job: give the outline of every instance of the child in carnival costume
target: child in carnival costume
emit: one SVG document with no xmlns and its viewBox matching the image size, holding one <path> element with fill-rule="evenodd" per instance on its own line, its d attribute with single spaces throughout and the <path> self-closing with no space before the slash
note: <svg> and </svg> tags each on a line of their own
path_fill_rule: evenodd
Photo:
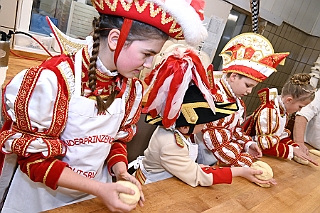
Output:
<svg viewBox="0 0 320 213">
<path fill-rule="evenodd" d="M 310 75 L 305 73 L 298 73 L 291 76 L 288 82 L 283 86 L 281 95 L 278 95 L 277 88 L 267 88 L 261 89 L 258 93 L 261 103 L 259 107 L 254 112 L 246 122 L 244 126 L 246 133 L 252 136 L 258 144 L 261 149 L 263 154 L 285 159 L 293 159 L 299 163 L 304 164 L 312 163 L 318 165 L 313 159 L 301 150 L 299 146 L 290 136 L 291 132 L 286 127 L 289 119 L 289 115 L 298 111 L 311 102 L 315 96 L 315 88 L 310 85 Z"/>
<path fill-rule="evenodd" d="M 135 76 L 145 67 L 150 67 L 154 56 L 160 51 L 164 43 L 169 37 L 180 40 L 184 39 L 191 45 L 195 45 L 205 39 L 207 32 L 202 23 L 203 18 L 204 1 L 198 0 L 92 0 L 92 4 L 101 15 L 93 20 L 93 34 L 77 44 L 81 46 L 71 45 L 75 40 L 62 35 L 61 32 L 52 27 L 60 45 L 62 54 L 46 60 L 39 66 L 24 70 L 15 76 L 5 88 L 3 94 L 3 113 L 6 120 L 0 135 L 0 198 L 2 202 L 1 212 L 39 212 L 98 196 L 111 211 L 126 212 L 134 209 L 137 205 L 127 205 L 119 199 L 118 193 L 134 194 L 133 190 L 112 182 L 112 175 L 118 180 L 127 180 L 137 185 L 141 191 L 141 184 L 127 172 L 127 156 L 126 143 L 130 141 L 137 131 L 136 124 L 140 117 L 143 87 L 140 81 Z M 144 197 L 142 191 L 140 205 L 143 205 Z"/>
<path fill-rule="evenodd" d="M 221 78 L 216 80 L 217 89 L 223 94 L 217 100 L 222 99 L 226 99 L 230 101 L 236 101 L 240 109 L 233 114 L 221 119 L 212 122 L 206 125 L 206 129 L 203 130 L 202 133 L 197 135 L 196 139 L 203 142 L 207 148 L 215 157 L 220 165 L 225 165 L 239 167 L 250 167 L 254 159 L 262 157 L 261 151 L 256 142 L 249 136 L 244 133 L 241 125 L 245 119 L 246 115 L 246 107 L 241 97 L 250 94 L 252 90 L 258 83 L 263 81 L 273 73 L 276 69 L 277 65 L 287 57 L 289 53 L 274 53 L 272 46 L 268 40 L 262 36 L 254 33 L 243 33 L 231 39 L 226 45 L 220 54 L 223 59 L 222 71 L 216 71 L 221 73 Z"/>
<path fill-rule="evenodd" d="M 222 118 L 231 114 L 238 109 L 236 102 L 216 102 L 214 96 L 217 92 L 213 86 L 211 91 L 210 83 L 206 75 L 206 72 L 196 52 L 189 48 L 182 48 L 180 47 L 173 50 L 151 73 L 146 79 L 147 83 L 152 87 L 144 110 L 148 113 L 146 121 L 151 124 L 158 125 L 151 138 L 148 147 L 144 152 L 144 156 L 140 156 L 137 160 L 132 163 L 137 170 L 135 174 L 136 178 L 143 184 L 147 184 L 169 178 L 174 176 L 191 186 L 195 187 L 199 185 L 204 186 L 209 186 L 213 184 L 231 183 L 233 176 L 241 176 L 253 182 L 266 183 L 276 183 L 273 179 L 264 181 L 256 179 L 255 174 L 261 174 L 262 171 L 256 170 L 249 168 L 216 168 L 205 165 L 199 165 L 196 161 L 198 153 L 198 146 L 192 138 L 194 134 L 201 131 L 204 127 L 206 123 Z"/>
</svg>

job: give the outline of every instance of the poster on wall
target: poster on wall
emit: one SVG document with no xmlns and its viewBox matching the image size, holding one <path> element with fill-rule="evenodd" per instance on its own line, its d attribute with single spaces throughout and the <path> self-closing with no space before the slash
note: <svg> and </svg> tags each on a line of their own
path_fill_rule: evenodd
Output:
<svg viewBox="0 0 320 213">
<path fill-rule="evenodd" d="M 208 36 L 207 38 L 202 45 L 201 50 L 208 54 L 211 60 L 212 60 L 214 56 L 221 38 L 224 28 L 225 25 L 223 19 L 217 16 L 214 16 L 210 17 L 211 18 L 205 17 L 204 23 L 207 25 Z"/>
</svg>

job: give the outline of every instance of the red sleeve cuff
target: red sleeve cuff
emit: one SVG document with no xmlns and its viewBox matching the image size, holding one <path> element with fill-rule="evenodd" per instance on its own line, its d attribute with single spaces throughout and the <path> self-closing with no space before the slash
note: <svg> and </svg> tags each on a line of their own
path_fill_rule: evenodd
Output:
<svg viewBox="0 0 320 213">
<path fill-rule="evenodd" d="M 213 176 L 213 185 L 216 184 L 223 184 L 221 183 L 231 184 L 232 180 L 232 176 L 231 169 L 228 167 L 205 167 L 201 169 L 206 173 L 209 174 L 211 173 Z"/>
<path fill-rule="evenodd" d="M 64 168 L 68 166 L 68 164 L 62 161 L 56 160 L 58 161 L 53 162 L 53 164 L 49 171 L 48 175 L 44 181 L 45 185 L 53 189 L 57 189 L 58 185 L 57 184 L 62 172 L 63 172 Z"/>
<path fill-rule="evenodd" d="M 126 144 L 124 143 L 118 142 L 114 142 L 116 143 L 113 143 L 109 154 L 107 158 L 107 164 L 108 170 L 110 174 L 113 174 L 112 169 L 113 165 L 119 162 L 125 162 L 126 165 L 128 165 L 127 155 Z"/>
<path fill-rule="evenodd" d="M 58 188 L 57 183 L 63 170 L 68 164 L 55 158 L 41 159 L 41 154 L 37 153 L 32 155 L 27 158 L 19 156 L 18 158 L 18 162 L 20 166 L 21 171 L 25 173 L 32 181 L 36 182 L 40 182 L 53 189 L 54 189 Z"/>
</svg>

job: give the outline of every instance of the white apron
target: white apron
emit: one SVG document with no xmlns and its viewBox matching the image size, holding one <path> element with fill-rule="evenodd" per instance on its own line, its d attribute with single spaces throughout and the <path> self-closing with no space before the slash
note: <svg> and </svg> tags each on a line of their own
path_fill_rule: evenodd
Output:
<svg viewBox="0 0 320 213">
<path fill-rule="evenodd" d="M 155 182 L 173 177 L 174 176 L 170 173 L 166 171 L 155 173 L 146 171 L 143 165 L 143 159 L 146 157 L 142 156 L 139 156 L 135 161 L 129 164 L 129 169 L 132 164 L 136 170 L 137 169 L 140 168 L 141 171 L 145 177 L 145 179 L 146 179 L 144 184 Z M 183 140 L 184 142 L 188 147 L 189 152 L 189 156 L 194 162 L 197 158 L 198 154 L 198 145 L 191 142 L 189 138 L 187 140 L 179 131 L 175 130 L 175 132 L 179 134 Z"/>
<path fill-rule="evenodd" d="M 75 92 L 70 101 L 68 112 L 68 118 L 65 129 L 60 138 L 67 143 L 67 152 L 66 156 L 62 158 L 62 161 L 67 162 L 72 170 L 86 177 L 102 182 L 111 182 L 111 178 L 105 165 L 105 160 L 109 153 L 113 140 L 116 136 L 125 112 L 125 98 L 117 98 L 108 109 L 108 113 L 97 116 L 96 101 L 81 96 L 81 73 L 82 49 L 76 54 L 75 65 Z M 1 213 L 25 212 L 32 213 L 46 210 L 62 206 L 68 204 L 92 198 L 94 196 L 70 189 L 59 187 L 55 190 L 50 189 L 43 184 L 31 181 L 24 173 L 17 169 L 11 185 L 3 208 Z"/>
</svg>

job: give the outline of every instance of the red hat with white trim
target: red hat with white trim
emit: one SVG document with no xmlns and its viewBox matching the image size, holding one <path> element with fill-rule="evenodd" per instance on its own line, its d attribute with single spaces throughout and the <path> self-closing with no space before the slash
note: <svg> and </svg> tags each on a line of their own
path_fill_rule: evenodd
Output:
<svg viewBox="0 0 320 213">
<path fill-rule="evenodd" d="M 263 81 L 271 75 L 272 73 L 277 71 L 276 68 L 279 64 L 283 65 L 286 57 L 289 55 L 289 52 L 279 53 L 274 53 L 274 50 L 270 42 L 264 37 L 258 34 L 254 33 L 243 33 L 231 39 L 225 46 L 220 54 L 223 59 L 223 64 L 222 68 L 224 72 L 231 72 L 240 74 L 250 78 L 259 82 Z"/>
<path fill-rule="evenodd" d="M 99 13 L 111 15 L 121 16 L 127 19 L 135 20 L 149 24 L 161 30 L 166 33 L 171 37 L 178 40 L 182 40 L 185 39 L 188 44 L 192 46 L 198 44 L 207 37 L 207 31 L 202 22 L 204 19 L 204 10 L 205 0 L 92 0 L 93 5 Z"/>
<path fill-rule="evenodd" d="M 114 56 L 114 62 L 116 63 L 121 50 L 125 42 L 131 27 L 133 19 L 153 26 L 161 30 L 173 38 L 179 40 L 185 40 L 189 45 L 194 46 L 198 44 L 207 37 L 208 33 L 202 22 L 204 19 L 204 7 L 205 3 L 204 0 L 91 0 L 93 5 L 99 13 L 124 17 L 124 21 L 120 30 L 120 34 Z"/>
</svg>

